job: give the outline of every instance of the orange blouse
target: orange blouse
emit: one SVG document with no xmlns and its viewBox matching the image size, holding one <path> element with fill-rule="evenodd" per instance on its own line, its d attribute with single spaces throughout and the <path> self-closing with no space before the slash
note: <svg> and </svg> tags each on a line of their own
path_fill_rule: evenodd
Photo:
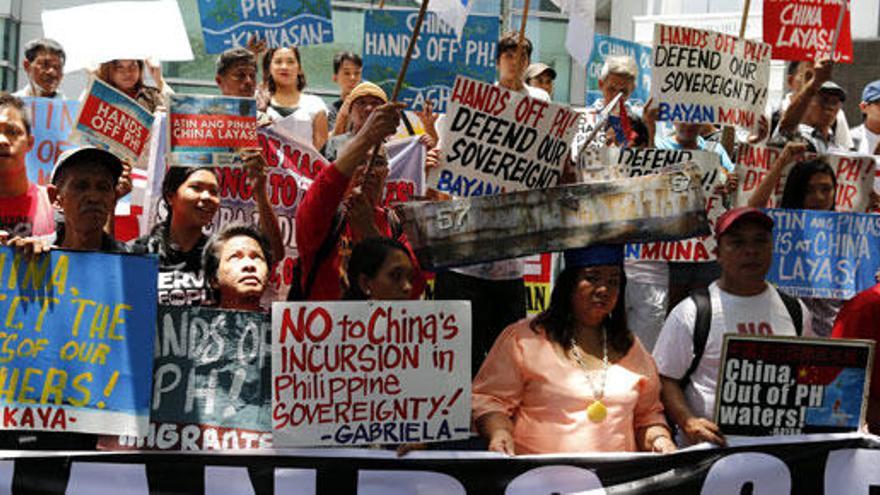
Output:
<svg viewBox="0 0 880 495">
<path fill-rule="evenodd" d="M 593 394 L 584 371 L 574 363 L 560 358 L 544 331 L 535 332 L 529 327 L 530 319 L 524 319 L 506 328 L 495 342 L 473 383 L 472 406 L 474 420 L 490 412 L 500 412 L 512 417 L 514 424 L 513 437 L 517 454 L 638 451 L 635 436 L 636 429 L 652 425 L 666 425 L 660 398 L 660 382 L 655 363 L 638 339 L 623 358 L 609 366 L 603 402 L 609 412 L 602 422 L 595 423 L 587 418 L 587 408 L 593 401 Z"/>
</svg>

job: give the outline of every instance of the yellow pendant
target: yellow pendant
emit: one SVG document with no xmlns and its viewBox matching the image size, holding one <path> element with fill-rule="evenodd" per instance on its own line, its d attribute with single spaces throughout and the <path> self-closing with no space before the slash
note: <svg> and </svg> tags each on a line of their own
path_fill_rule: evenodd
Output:
<svg viewBox="0 0 880 495">
<path fill-rule="evenodd" d="M 587 409 L 587 414 L 589 419 L 593 422 L 597 423 L 601 422 L 606 418 L 607 414 L 607 409 L 601 401 L 597 400 L 591 403 Z"/>
</svg>

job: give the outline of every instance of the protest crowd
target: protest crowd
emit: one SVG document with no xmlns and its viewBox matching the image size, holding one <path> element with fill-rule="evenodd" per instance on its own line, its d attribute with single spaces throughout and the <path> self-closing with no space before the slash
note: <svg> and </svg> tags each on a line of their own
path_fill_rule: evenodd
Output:
<svg viewBox="0 0 880 495">
<path fill-rule="evenodd" d="M 330 103 L 310 91 L 299 46 L 253 36 L 233 48 L 217 50 L 215 95 L 174 92 L 157 61 L 137 59 L 100 60 L 78 100 L 68 147 L 35 172 L 36 108 L 71 97 L 59 91 L 69 53 L 53 39 L 32 39 L 23 49 L 26 83 L 14 94 L 0 94 L 0 392 L 4 411 L 0 437 L 3 451 L 254 451 L 245 476 L 255 493 L 281 493 L 266 459 L 279 449 L 298 447 L 361 447 L 382 450 L 394 459 L 420 458 L 432 451 L 488 451 L 505 460 L 528 454 L 652 453 L 661 459 L 699 444 L 723 450 L 739 436 L 880 434 L 880 366 L 871 361 L 880 326 L 880 197 L 874 188 L 880 144 L 880 74 L 855 95 L 834 80 L 842 41 L 786 57 L 786 89 L 780 102 L 767 97 L 772 43 L 680 26 L 656 24 L 648 101 L 633 97 L 643 75 L 637 56 L 608 54 L 596 78 L 600 95 L 583 108 L 552 102 L 556 69 L 532 58 L 533 44 L 521 31 L 502 32 L 494 41 L 494 74 L 450 74 L 443 98 L 403 99 L 389 84 L 364 79 L 367 55 L 344 51 L 309 64 L 331 64 L 339 98 Z M 18 458 L 10 475 L 10 493 L 62 493 L 76 470 L 65 456 Z M 156 458 L 144 464 L 148 493 L 206 493 L 211 480 L 197 465 Z M 546 304 L 530 309 L 526 267 L 538 263 L 549 276 Z M 842 102 L 859 98 L 862 122 L 846 121 Z M 614 468 L 640 478 L 638 466 Z"/>
</svg>

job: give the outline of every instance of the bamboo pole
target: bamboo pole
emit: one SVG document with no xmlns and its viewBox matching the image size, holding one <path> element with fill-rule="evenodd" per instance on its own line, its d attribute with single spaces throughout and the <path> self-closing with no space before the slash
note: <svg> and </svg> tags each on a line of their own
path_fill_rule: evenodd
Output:
<svg viewBox="0 0 880 495">
<path fill-rule="evenodd" d="M 735 136 L 735 131 L 734 127 L 728 125 L 723 128 L 721 142 L 722 146 L 731 158 L 733 156 Z M 739 32 L 739 39 L 743 39 L 745 35 L 751 0 L 745 0 L 744 6 L 741 18 L 741 22 Z"/>
</svg>

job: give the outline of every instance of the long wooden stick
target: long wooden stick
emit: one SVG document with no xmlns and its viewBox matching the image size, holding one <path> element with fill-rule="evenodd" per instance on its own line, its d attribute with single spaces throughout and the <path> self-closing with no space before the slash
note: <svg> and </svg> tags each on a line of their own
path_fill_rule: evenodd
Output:
<svg viewBox="0 0 880 495">
<path fill-rule="evenodd" d="M 838 18 L 832 40 L 832 46 L 830 54 L 830 57 L 833 61 L 838 45 L 839 37 L 846 11 L 848 10 L 848 1 L 846 0 L 842 4 L 840 10 Z"/>
<path fill-rule="evenodd" d="M 731 158 L 733 156 L 735 137 L 735 129 L 731 126 L 728 125 L 723 128 L 721 142 L 722 146 Z M 743 39 L 745 35 L 751 0 L 745 0 L 744 6 L 741 18 L 741 22 L 739 32 L 739 39 Z"/>
<path fill-rule="evenodd" d="M 530 0 L 524 0 L 524 4 L 521 19 L 521 24 L 518 38 L 516 56 L 516 61 L 517 67 L 518 69 L 522 59 L 522 55 L 525 48 L 524 44 L 525 38 L 525 34 L 530 4 Z M 526 68 L 522 68 L 523 73 Z"/>
<path fill-rule="evenodd" d="M 392 93 L 390 102 L 395 102 L 399 96 L 413 52 L 417 42 L 425 15 L 428 7 L 429 0 L 422 0 L 416 22 L 413 28 L 413 32 Z M 368 165 L 368 169 L 374 166 L 378 156 L 381 145 L 375 145 L 371 158 Z"/>
</svg>

